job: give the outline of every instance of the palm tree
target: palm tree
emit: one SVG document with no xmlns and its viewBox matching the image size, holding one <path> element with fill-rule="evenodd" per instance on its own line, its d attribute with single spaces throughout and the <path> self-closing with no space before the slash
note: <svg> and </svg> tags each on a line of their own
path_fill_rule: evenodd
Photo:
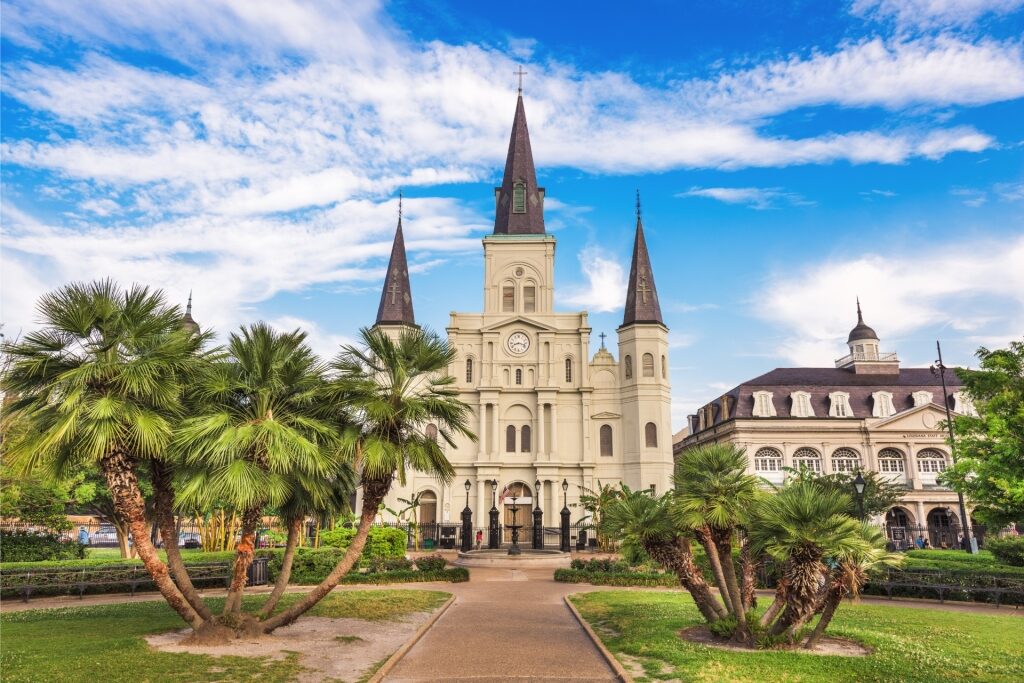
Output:
<svg viewBox="0 0 1024 683">
<path fill-rule="evenodd" d="M 475 439 L 469 428 L 470 407 L 458 398 L 448 368 L 456 359 L 456 351 L 434 333 L 406 327 L 395 340 L 379 329 L 361 329 L 361 348 L 347 345 L 331 364 L 336 374 L 331 402 L 349 425 L 357 448 L 356 458 L 362 486 L 362 510 L 357 532 L 343 557 L 323 581 L 301 600 L 264 623 L 264 630 L 268 632 L 292 622 L 330 592 L 358 560 L 381 504 L 396 477 L 403 485 L 409 469 L 425 473 L 447 484 L 454 477 L 454 471 L 437 440 L 424 434 L 424 426 L 429 423 L 436 424 L 438 437 L 450 446 L 455 446 L 454 437 L 460 435 Z"/>
<path fill-rule="evenodd" d="M 399 497 L 397 500 L 406 506 L 396 515 L 401 521 L 406 513 L 410 513 L 410 520 L 409 527 L 414 535 L 414 551 L 419 551 L 419 535 L 418 512 L 421 502 L 422 492 L 411 495 L 409 499 Z"/>
<path fill-rule="evenodd" d="M 592 520 L 591 525 L 595 531 L 599 547 L 604 551 L 609 550 L 607 537 L 602 530 L 602 519 L 605 508 L 621 495 L 621 491 L 615 486 L 611 484 L 602 484 L 599 480 L 597 490 L 580 485 L 580 496 L 579 501 L 583 508 L 589 512 Z"/>
<path fill-rule="evenodd" d="M 845 512 L 849 509 L 849 496 L 825 489 L 812 481 L 796 481 L 779 489 L 777 493 L 759 499 L 752 510 L 749 536 L 753 549 L 772 557 L 782 568 L 780 583 L 784 588 L 776 594 L 776 603 L 769 608 L 769 614 L 779 614 L 772 624 L 765 622 L 770 636 L 783 636 L 792 643 L 800 629 L 815 613 L 827 574 L 826 558 L 842 557 L 864 551 L 864 539 L 859 523 Z"/>
<path fill-rule="evenodd" d="M 649 490 L 633 491 L 624 484 L 620 494 L 603 507 L 601 530 L 607 537 L 638 545 L 643 548 L 653 560 L 675 574 L 683 587 L 689 591 L 702 615 L 709 623 L 713 623 L 729 614 L 713 594 L 694 561 L 690 544 L 690 538 L 675 525 L 667 511 L 671 494 L 658 498 L 653 497 Z"/>
<path fill-rule="evenodd" d="M 744 593 L 738 580 L 732 554 L 733 539 L 747 512 L 758 496 L 759 478 L 746 474 L 747 460 L 744 449 L 731 444 L 708 444 L 689 450 L 678 459 L 675 472 L 675 496 L 670 510 L 677 524 L 684 528 L 692 529 L 705 549 L 724 602 L 730 614 L 736 617 L 738 626 L 735 638 L 741 641 L 749 640 Z"/>
<path fill-rule="evenodd" d="M 305 342 L 305 332 L 279 333 L 261 321 L 230 335 L 225 359 L 212 365 L 200 377 L 191 396 L 198 414 L 181 422 L 173 446 L 185 466 L 186 482 L 179 492 L 180 504 L 195 505 L 218 498 L 240 512 L 242 521 L 232 576 L 223 616 L 239 617 L 248 568 L 254 557 L 255 538 L 264 507 L 284 503 L 294 492 L 300 477 L 314 478 L 328 476 L 335 472 L 341 452 L 341 438 L 323 399 L 325 368 Z"/>
<path fill-rule="evenodd" d="M 311 477 L 299 476 L 286 500 L 278 506 L 279 517 L 287 526 L 287 539 L 280 572 L 276 578 L 274 587 L 269 597 L 257 614 L 258 618 L 265 618 L 271 614 L 287 588 L 295 555 L 306 519 L 312 517 L 321 520 L 332 520 L 349 509 L 349 498 L 355 487 L 354 473 L 348 463 L 341 463 L 335 473 L 325 477 Z"/>
<path fill-rule="evenodd" d="M 181 310 L 166 305 L 163 293 L 137 285 L 125 291 L 108 279 L 87 284 L 74 283 L 41 297 L 37 308 L 43 327 L 2 348 L 9 362 L 0 381 L 4 393 L 12 397 L 2 427 L 10 437 L 5 444 L 9 458 L 25 471 L 44 470 L 60 476 L 96 463 L 106 479 L 116 515 L 127 524 L 142 562 L 169 605 L 193 628 L 199 628 L 205 620 L 171 578 L 152 543 L 139 481 L 139 462 L 164 458 L 176 420 L 181 416 L 184 388 L 203 363 L 200 354 L 209 335 L 189 333 L 181 328 Z"/>
<path fill-rule="evenodd" d="M 815 628 L 805 642 L 804 646 L 808 649 L 813 649 L 831 621 L 844 596 L 849 595 L 856 598 L 871 573 L 882 568 L 901 566 L 905 558 L 902 554 L 887 551 L 885 547 L 887 542 L 885 535 L 880 529 L 862 521 L 858 530 L 863 542 L 846 547 L 832 559 L 836 566 L 830 572 L 827 587 L 827 592 L 819 606 L 821 616 Z"/>
</svg>

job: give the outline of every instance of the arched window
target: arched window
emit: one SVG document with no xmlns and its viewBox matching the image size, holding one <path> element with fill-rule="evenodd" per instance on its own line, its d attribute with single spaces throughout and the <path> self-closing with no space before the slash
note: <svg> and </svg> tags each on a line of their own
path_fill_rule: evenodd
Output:
<svg viewBox="0 0 1024 683">
<path fill-rule="evenodd" d="M 516 369 L 515 372 L 515 384 L 517 385 L 521 385 L 522 383 L 522 370 L 520 369 Z"/>
<path fill-rule="evenodd" d="M 514 426 L 510 425 L 506 428 L 506 452 L 511 453 L 516 452 L 516 430 Z"/>
<path fill-rule="evenodd" d="M 625 379 L 632 379 L 633 375 L 632 359 L 630 355 L 626 355 L 624 359 L 624 367 Z"/>
<path fill-rule="evenodd" d="M 570 384 L 573 380 L 573 363 L 571 358 L 565 358 L 565 381 Z"/>
<path fill-rule="evenodd" d="M 899 450 L 892 448 L 885 448 L 880 450 L 878 454 L 879 470 L 882 473 L 892 473 L 903 474 L 905 471 L 905 461 L 903 455 Z"/>
<path fill-rule="evenodd" d="M 655 448 L 658 446 L 657 437 L 657 427 L 652 421 L 645 424 L 645 445 L 649 448 Z"/>
<path fill-rule="evenodd" d="M 918 468 L 919 472 L 925 474 L 937 474 L 943 472 L 947 467 L 947 463 L 945 455 L 940 451 L 933 449 L 925 449 L 918 452 L 917 456 Z"/>
<path fill-rule="evenodd" d="M 518 214 L 526 213 L 526 184 L 520 181 L 513 184 L 512 212 Z"/>
<path fill-rule="evenodd" d="M 780 472 L 782 469 L 782 454 L 778 449 L 770 447 L 763 447 L 756 451 L 754 459 L 755 471 L 760 472 Z"/>
<path fill-rule="evenodd" d="M 644 353 L 642 357 L 642 377 L 654 377 L 654 358 L 652 354 L 648 353 Z"/>
<path fill-rule="evenodd" d="M 854 472 L 862 468 L 859 453 L 851 448 L 842 447 L 835 450 L 832 454 L 832 460 L 831 458 L 833 472 L 838 473 Z"/>
<path fill-rule="evenodd" d="M 426 426 L 425 431 L 425 436 L 432 441 L 437 442 L 438 432 L 436 425 L 431 423 Z"/>
<path fill-rule="evenodd" d="M 473 358 L 466 358 L 466 383 L 472 383 L 473 379 Z"/>
<path fill-rule="evenodd" d="M 601 456 L 613 456 L 612 426 L 605 424 L 600 427 L 599 437 L 600 451 Z"/>
<path fill-rule="evenodd" d="M 802 447 L 793 452 L 793 466 L 797 469 L 803 467 L 815 473 L 821 473 L 821 457 L 818 451 L 809 447 Z"/>
<path fill-rule="evenodd" d="M 531 452 L 531 429 L 529 425 L 524 425 L 521 429 L 521 452 L 527 453 Z"/>
<path fill-rule="evenodd" d="M 665 379 L 667 378 L 667 369 L 668 371 L 666 356 L 662 354 L 661 359 L 662 378 Z"/>
</svg>

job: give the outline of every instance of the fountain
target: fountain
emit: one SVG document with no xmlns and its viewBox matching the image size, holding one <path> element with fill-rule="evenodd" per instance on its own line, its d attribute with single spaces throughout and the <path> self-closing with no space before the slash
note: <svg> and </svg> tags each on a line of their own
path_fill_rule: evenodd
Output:
<svg viewBox="0 0 1024 683">
<path fill-rule="evenodd" d="M 534 512 L 534 548 L 521 548 L 519 544 L 519 534 L 524 525 L 518 523 L 517 517 L 519 509 L 517 495 L 511 496 L 512 503 L 509 507 L 512 517 L 512 523 L 503 526 L 511 532 L 511 545 L 506 549 L 501 548 L 499 542 L 498 510 L 494 502 L 497 482 L 492 482 L 492 507 L 490 511 L 490 547 L 477 550 L 467 549 L 465 545 L 455 561 L 454 565 L 469 567 L 488 567 L 512 569 L 569 567 L 570 563 L 570 554 L 561 550 L 543 548 L 543 532 L 538 528 L 542 523 L 542 511 L 537 507 Z M 469 484 L 467 480 L 467 510 Z M 535 491 L 541 487 L 538 480 Z"/>
</svg>

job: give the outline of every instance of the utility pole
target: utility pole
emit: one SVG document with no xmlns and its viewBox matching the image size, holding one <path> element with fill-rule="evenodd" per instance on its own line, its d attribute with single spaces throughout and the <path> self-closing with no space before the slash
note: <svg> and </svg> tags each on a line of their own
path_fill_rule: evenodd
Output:
<svg viewBox="0 0 1024 683">
<path fill-rule="evenodd" d="M 933 372 L 937 369 L 940 377 L 943 393 L 943 400 L 949 437 L 951 458 L 955 465 L 957 459 L 955 446 L 953 422 L 949 405 L 949 399 L 944 375 L 946 368 L 943 362 L 940 343 L 937 339 L 936 343 L 938 359 L 932 368 Z M 972 537 L 970 520 L 967 516 L 965 501 L 962 491 L 957 490 L 959 510 L 965 548 L 968 552 L 973 554 L 977 552 L 975 542 Z"/>
</svg>

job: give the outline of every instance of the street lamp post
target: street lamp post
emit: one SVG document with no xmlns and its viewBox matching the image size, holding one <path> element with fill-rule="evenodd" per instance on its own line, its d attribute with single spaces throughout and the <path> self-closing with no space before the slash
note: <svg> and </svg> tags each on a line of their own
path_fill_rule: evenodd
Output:
<svg viewBox="0 0 1024 683">
<path fill-rule="evenodd" d="M 864 507 L 864 495 L 866 484 L 866 482 L 860 471 L 858 471 L 854 480 L 853 485 L 859 513 L 859 519 L 864 520 L 865 516 Z"/>
<path fill-rule="evenodd" d="M 461 551 L 466 552 L 471 551 L 473 541 L 472 537 L 473 533 L 472 522 L 472 511 L 469 505 L 469 494 L 471 487 L 471 483 L 468 478 L 464 484 L 466 495 L 466 504 L 462 514 L 462 536 Z"/>
<path fill-rule="evenodd" d="M 567 506 L 567 494 L 568 484 L 567 479 L 563 479 L 562 485 L 563 493 L 563 508 L 560 513 L 561 519 L 561 527 L 560 550 L 563 552 L 570 552 L 569 528 L 570 512 Z"/>
<path fill-rule="evenodd" d="M 544 541 L 543 534 L 543 512 L 540 503 L 540 497 L 541 483 L 539 479 L 535 482 L 534 494 L 536 499 L 536 505 L 533 511 L 533 529 L 532 548 L 539 549 L 543 548 Z"/>
<path fill-rule="evenodd" d="M 489 513 L 489 538 L 488 547 L 491 549 L 496 549 L 500 547 L 500 530 L 498 524 L 499 512 L 496 506 L 496 498 L 497 480 L 491 480 L 492 496 L 492 507 Z"/>
<path fill-rule="evenodd" d="M 943 403 L 945 411 L 947 428 L 949 434 L 950 450 L 952 462 L 956 464 L 956 456 L 953 423 L 949 406 L 949 399 L 945 379 L 945 373 L 946 367 L 943 362 L 940 343 L 937 339 L 936 343 L 938 358 L 931 369 L 934 375 L 937 371 L 940 377 L 943 394 Z M 970 521 L 967 516 L 965 501 L 962 491 L 957 490 L 961 526 L 964 535 L 963 544 L 963 549 L 973 554 L 977 552 L 976 543 L 972 537 Z"/>
</svg>

